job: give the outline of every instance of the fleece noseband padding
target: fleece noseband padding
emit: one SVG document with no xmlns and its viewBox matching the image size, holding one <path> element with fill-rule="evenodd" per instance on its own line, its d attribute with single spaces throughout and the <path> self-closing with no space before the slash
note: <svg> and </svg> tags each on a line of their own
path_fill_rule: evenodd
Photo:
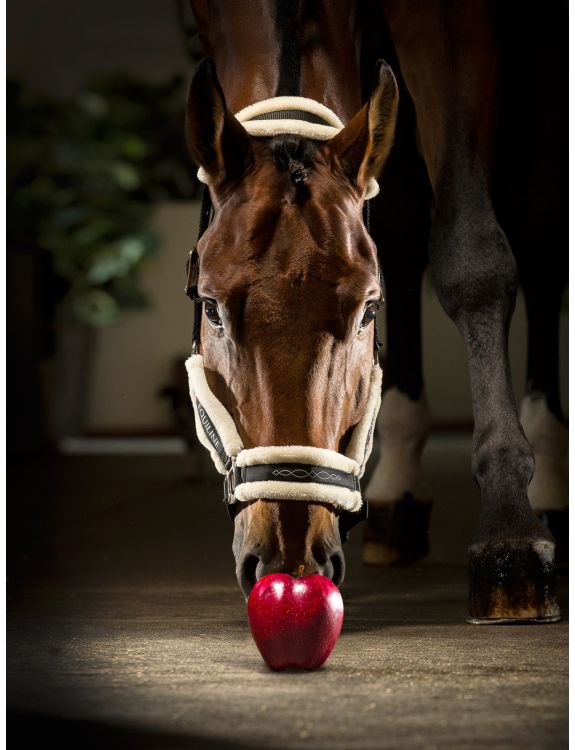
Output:
<svg viewBox="0 0 575 750">
<path fill-rule="evenodd" d="M 226 477 L 226 502 L 230 504 L 258 499 L 315 501 L 329 504 L 338 509 L 353 512 L 359 511 L 362 505 L 360 483 L 373 443 L 373 432 L 381 401 L 382 372 L 378 363 L 372 366 L 367 405 L 363 417 L 355 426 L 345 454 L 327 449 L 307 446 L 276 446 L 245 449 L 231 415 L 210 389 L 206 378 L 202 356 L 196 353 L 186 361 L 191 397 L 194 409 L 197 434 L 201 443 L 209 450 L 217 470 Z"/>
</svg>

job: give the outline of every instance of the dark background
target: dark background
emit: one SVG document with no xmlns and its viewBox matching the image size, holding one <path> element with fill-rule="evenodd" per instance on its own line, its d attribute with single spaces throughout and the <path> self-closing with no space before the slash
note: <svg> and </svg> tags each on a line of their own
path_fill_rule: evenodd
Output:
<svg viewBox="0 0 575 750">
<path fill-rule="evenodd" d="M 128 0 L 121 2 L 102 0 L 96 3 L 70 0 L 55 0 L 49 3 L 38 0 L 22 0 L 7 3 L 7 57 L 8 75 L 25 81 L 33 88 L 61 96 L 68 96 L 77 92 L 96 71 L 120 71 L 150 80 L 160 82 L 177 73 L 190 73 L 191 65 L 188 56 L 187 38 L 182 35 L 182 17 L 186 25 L 194 23 L 186 3 L 152 0 Z"/>
</svg>

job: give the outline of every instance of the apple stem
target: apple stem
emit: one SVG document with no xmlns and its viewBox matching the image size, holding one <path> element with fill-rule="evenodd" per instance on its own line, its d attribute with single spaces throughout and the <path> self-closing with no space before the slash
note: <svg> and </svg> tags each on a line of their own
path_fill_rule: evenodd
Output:
<svg viewBox="0 0 575 750">
<path fill-rule="evenodd" d="M 299 565 L 298 566 L 297 573 L 297 577 L 301 577 L 304 571 L 305 567 L 305 565 L 301 564 Z"/>
</svg>

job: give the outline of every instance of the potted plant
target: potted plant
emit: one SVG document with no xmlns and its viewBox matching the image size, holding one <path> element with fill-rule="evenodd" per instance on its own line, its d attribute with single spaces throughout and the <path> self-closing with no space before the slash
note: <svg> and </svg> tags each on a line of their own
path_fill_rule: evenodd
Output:
<svg viewBox="0 0 575 750">
<path fill-rule="evenodd" d="M 37 284 L 36 298 L 42 299 L 36 319 L 42 342 L 40 358 L 52 355 L 52 434 L 55 440 L 81 431 L 91 354 L 97 328 L 116 323 L 125 313 L 147 307 L 148 301 L 139 283 L 140 270 L 158 250 L 158 238 L 148 225 L 155 201 L 194 197 L 199 192 L 183 143 L 184 94 L 180 77 L 163 84 L 151 84 L 123 76 L 105 76 L 92 82 L 69 102 L 31 95 L 14 82 L 8 86 L 8 130 L 9 146 L 7 171 L 8 255 L 33 257 Z M 29 278 L 12 282 L 8 291 L 14 294 L 21 283 L 30 283 Z"/>
</svg>

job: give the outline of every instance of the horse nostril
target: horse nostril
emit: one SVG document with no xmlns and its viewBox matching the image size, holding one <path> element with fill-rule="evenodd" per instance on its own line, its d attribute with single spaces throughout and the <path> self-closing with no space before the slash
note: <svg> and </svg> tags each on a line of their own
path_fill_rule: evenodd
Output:
<svg viewBox="0 0 575 750">
<path fill-rule="evenodd" d="M 250 593 L 257 580 L 257 576 L 256 571 L 260 560 L 257 556 L 249 554 L 244 557 L 241 563 L 238 577 L 240 586 L 246 597 L 249 596 Z"/>
<path fill-rule="evenodd" d="M 328 561 L 328 555 L 325 546 L 318 542 L 314 543 L 311 550 L 313 558 L 318 565 L 323 568 Z"/>
<path fill-rule="evenodd" d="M 314 544 L 312 551 L 313 557 L 318 567 L 318 572 L 327 577 L 337 585 L 343 581 L 345 570 L 345 563 L 343 553 L 340 549 L 330 554 L 330 550 L 320 544 Z"/>
<path fill-rule="evenodd" d="M 337 585 L 343 581 L 345 570 L 345 562 L 343 553 L 340 549 L 330 554 L 329 548 L 319 543 L 315 543 L 312 548 L 313 557 L 319 569 L 318 572 L 327 577 Z"/>
<path fill-rule="evenodd" d="M 332 571 L 331 581 L 338 587 L 343 581 L 345 573 L 345 560 L 342 551 L 338 551 L 331 555 L 330 560 Z"/>
</svg>

